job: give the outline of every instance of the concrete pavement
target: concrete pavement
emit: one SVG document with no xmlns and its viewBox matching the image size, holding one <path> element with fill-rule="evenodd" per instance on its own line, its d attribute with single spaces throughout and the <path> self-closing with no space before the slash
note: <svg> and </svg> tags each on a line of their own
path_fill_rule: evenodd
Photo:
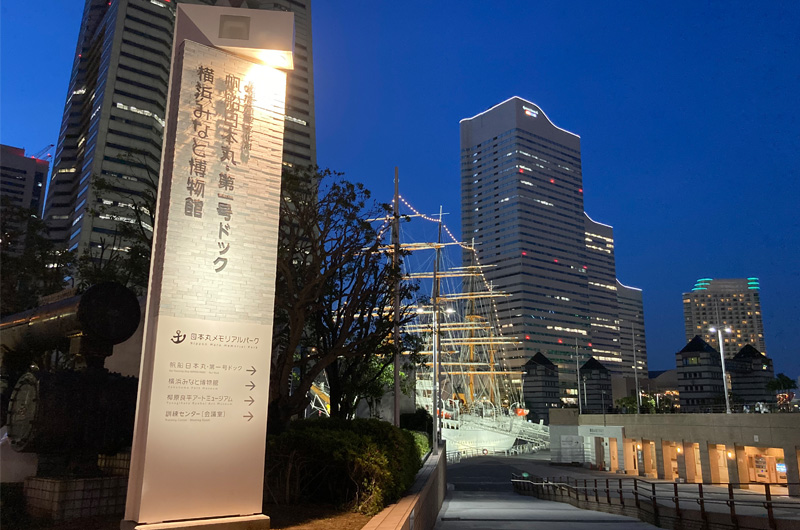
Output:
<svg viewBox="0 0 800 530">
<path fill-rule="evenodd" d="M 549 455 L 526 455 L 526 457 L 479 457 L 448 465 L 448 492 L 434 528 L 440 530 L 520 530 L 546 526 L 548 530 L 573 530 L 610 529 L 621 525 L 621 530 L 652 530 L 656 527 L 633 518 L 580 509 L 564 503 L 536 499 L 514 493 L 510 480 L 512 473 L 531 472 L 531 464 L 548 465 Z"/>
<path fill-rule="evenodd" d="M 529 473 L 534 476 L 568 478 L 572 485 L 577 478 L 580 484 L 586 478 L 590 489 L 598 478 L 598 488 L 603 488 L 607 477 L 613 492 L 611 497 L 618 496 L 618 480 L 621 475 L 579 467 L 565 466 L 551 466 L 548 451 L 543 453 L 511 456 L 484 456 L 466 459 L 457 464 L 448 464 L 448 494 L 437 520 L 437 529 L 509 529 L 530 528 L 535 524 L 546 524 L 549 530 L 558 530 L 562 528 L 603 528 L 612 524 L 623 524 L 622 529 L 657 528 L 637 519 L 576 508 L 566 503 L 545 500 L 515 494 L 510 483 L 511 474 Z M 767 513 L 763 503 L 764 495 L 755 491 L 735 490 L 736 512 L 740 517 L 747 516 L 763 519 L 766 525 Z M 777 494 L 771 498 L 776 501 L 774 512 L 780 528 L 800 528 L 800 500 Z M 705 512 L 725 518 L 731 510 L 726 503 L 728 492 L 726 487 L 704 485 Z M 685 513 L 699 509 L 697 499 L 697 485 L 681 483 L 678 487 L 681 505 Z M 660 504 L 672 505 L 672 492 L 675 485 L 668 481 L 647 479 L 656 489 Z M 632 481 L 626 481 L 623 490 L 627 503 L 633 503 Z M 640 495 L 647 495 L 651 486 L 640 482 Z M 589 491 L 590 501 L 595 495 Z M 601 490 L 600 497 L 605 497 L 605 493 Z"/>
</svg>

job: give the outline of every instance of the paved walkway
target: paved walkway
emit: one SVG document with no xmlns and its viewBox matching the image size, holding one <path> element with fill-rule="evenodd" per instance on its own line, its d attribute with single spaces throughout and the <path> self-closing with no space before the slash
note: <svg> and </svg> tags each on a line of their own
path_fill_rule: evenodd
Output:
<svg viewBox="0 0 800 530">
<path fill-rule="evenodd" d="M 489 456 L 464 459 L 459 464 L 448 464 L 448 493 L 438 518 L 436 529 L 513 529 L 530 528 L 532 522 L 547 524 L 547 530 L 604 528 L 621 523 L 624 530 L 652 529 L 657 528 L 636 519 L 576 508 L 566 503 L 542 500 L 514 493 L 510 482 L 511 474 L 526 472 L 537 477 L 569 477 L 570 481 L 588 479 L 590 489 L 598 478 L 598 487 L 603 488 L 607 477 L 610 481 L 612 490 L 616 491 L 619 478 L 624 477 L 629 479 L 634 477 L 570 466 L 551 466 L 549 460 L 549 451 L 537 454 L 513 456 Z M 737 513 L 766 518 L 767 514 L 761 502 L 764 498 L 763 493 L 736 489 Z M 704 486 L 705 507 L 708 512 L 729 512 L 729 507 L 724 501 L 728 496 L 727 487 Z M 784 505 L 775 507 L 776 518 L 794 520 L 800 527 L 800 499 L 774 495 L 772 499 Z M 682 484 L 678 487 L 682 507 L 697 510 L 697 485 Z M 656 483 L 657 494 L 666 501 L 671 498 L 674 486 L 672 482 L 647 479 L 651 483 Z M 632 485 L 626 480 L 625 498 L 633 498 Z M 751 500 L 752 504 L 740 503 L 740 499 Z M 606 497 L 601 490 L 600 497 Z M 590 499 L 595 495 L 590 491 Z"/>
<path fill-rule="evenodd" d="M 511 473 L 529 472 L 529 464 L 550 465 L 534 455 L 523 457 L 479 457 L 463 460 L 460 464 L 448 464 L 448 492 L 435 526 L 436 530 L 514 530 L 529 529 L 536 525 L 546 525 L 548 530 L 601 530 L 620 527 L 616 530 L 652 530 L 657 528 L 633 518 L 580 509 L 565 503 L 541 500 L 514 493 L 510 481 Z"/>
</svg>

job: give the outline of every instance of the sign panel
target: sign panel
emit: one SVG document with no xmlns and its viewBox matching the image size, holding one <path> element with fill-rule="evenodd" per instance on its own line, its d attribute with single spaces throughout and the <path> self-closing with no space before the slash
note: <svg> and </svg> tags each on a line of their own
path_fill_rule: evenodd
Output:
<svg viewBox="0 0 800 530">
<path fill-rule="evenodd" d="M 149 293 L 144 346 L 126 519 L 144 523 L 256 514 L 261 512 L 278 227 L 286 73 L 189 40 L 182 42 L 174 60 Z"/>
</svg>

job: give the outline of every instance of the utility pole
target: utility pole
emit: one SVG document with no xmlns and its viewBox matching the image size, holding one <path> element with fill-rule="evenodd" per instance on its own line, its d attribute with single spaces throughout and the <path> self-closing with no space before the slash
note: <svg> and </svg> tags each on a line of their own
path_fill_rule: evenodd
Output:
<svg viewBox="0 0 800 530">
<path fill-rule="evenodd" d="M 399 322 L 400 314 L 400 285 L 401 277 L 399 273 L 399 266 L 400 262 L 399 258 L 400 250 L 399 225 L 399 169 L 395 166 L 394 185 L 393 218 L 392 231 L 393 263 L 393 267 L 397 275 L 394 287 L 394 322 L 393 337 L 395 348 L 394 371 L 394 407 L 393 411 L 394 425 L 400 427 L 400 370 L 401 364 L 400 359 L 401 355 L 400 330 Z"/>
</svg>

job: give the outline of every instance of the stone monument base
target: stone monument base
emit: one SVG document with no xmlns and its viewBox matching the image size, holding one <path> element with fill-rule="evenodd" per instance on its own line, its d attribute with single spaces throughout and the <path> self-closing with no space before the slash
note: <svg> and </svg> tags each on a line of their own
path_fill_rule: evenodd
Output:
<svg viewBox="0 0 800 530">
<path fill-rule="evenodd" d="M 87 478 L 61 478 L 29 477 L 25 479 L 24 490 L 27 513 L 33 517 L 48 519 L 56 522 L 85 517 L 119 514 L 124 512 L 128 478 L 123 476 L 107 476 Z"/>
<path fill-rule="evenodd" d="M 270 526 L 270 518 L 265 515 L 251 515 L 249 516 L 226 517 L 196 520 L 178 521 L 162 523 L 138 523 L 134 521 L 123 520 L 120 525 L 120 530 L 181 530 L 185 529 L 196 530 L 269 530 Z"/>
</svg>

